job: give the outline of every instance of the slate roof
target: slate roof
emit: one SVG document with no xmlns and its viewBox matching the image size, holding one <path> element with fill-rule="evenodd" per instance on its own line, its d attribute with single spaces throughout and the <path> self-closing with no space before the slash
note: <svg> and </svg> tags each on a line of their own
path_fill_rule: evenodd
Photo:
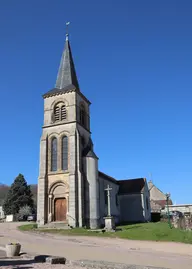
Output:
<svg viewBox="0 0 192 269">
<path fill-rule="evenodd" d="M 120 180 L 118 181 L 119 187 L 119 192 L 120 196 L 122 194 L 126 194 L 141 193 L 144 189 L 145 184 L 146 180 L 145 178 L 137 178 L 135 179 Z"/>
<path fill-rule="evenodd" d="M 94 151 L 92 150 L 91 150 L 87 153 L 86 157 L 91 157 L 97 159 L 98 159 L 98 158 Z"/>
<path fill-rule="evenodd" d="M 159 212 L 163 209 L 164 209 L 167 203 L 167 201 L 165 200 L 151 200 L 150 203 L 151 207 L 151 211 L 154 212 Z M 172 205 L 173 204 L 171 199 L 170 201 L 169 199 L 168 204 L 168 205 Z"/>
<path fill-rule="evenodd" d="M 100 171 L 98 172 L 100 177 L 102 177 L 107 180 L 112 182 L 118 184 L 118 182 L 115 178 L 111 177 L 104 173 Z"/>
<path fill-rule="evenodd" d="M 64 50 L 62 55 L 55 86 L 55 88 L 49 91 L 43 95 L 44 98 L 55 95 L 60 94 L 66 93 L 72 91 L 80 91 L 76 73 L 70 45 L 68 38 L 68 36 L 66 36 L 66 40 Z"/>
<path fill-rule="evenodd" d="M 160 206 L 162 207 L 160 208 L 164 208 L 166 206 L 167 202 L 166 200 L 151 200 L 153 201 Z M 168 202 L 169 205 L 172 205 L 172 200 L 169 199 Z"/>
<path fill-rule="evenodd" d="M 54 88 L 49 91 L 43 95 L 44 98 L 52 96 L 61 94 L 71 92 L 76 90 L 75 86 L 73 85 L 70 85 L 66 86 L 66 87 L 62 89 Z"/>
</svg>

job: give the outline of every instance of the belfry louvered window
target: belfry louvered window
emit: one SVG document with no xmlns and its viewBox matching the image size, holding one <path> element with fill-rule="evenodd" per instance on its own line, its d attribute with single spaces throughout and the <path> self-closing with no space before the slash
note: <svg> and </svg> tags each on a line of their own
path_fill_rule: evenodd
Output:
<svg viewBox="0 0 192 269">
<path fill-rule="evenodd" d="M 51 142 L 51 171 L 57 171 L 57 139 L 54 137 Z"/>
<path fill-rule="evenodd" d="M 55 121 L 59 121 L 60 119 L 60 107 L 58 106 L 56 106 L 54 110 L 54 117 Z"/>
<path fill-rule="evenodd" d="M 66 120 L 67 118 L 67 114 L 66 105 L 62 102 L 58 103 L 54 108 L 54 122 L 63 121 L 61 120 Z"/>
<path fill-rule="evenodd" d="M 62 139 L 62 170 L 68 170 L 68 138 L 67 136 L 63 136 Z"/>
<path fill-rule="evenodd" d="M 67 106 L 63 105 L 61 107 L 61 120 L 67 119 L 66 118 L 67 114 L 66 113 L 66 107 Z"/>
</svg>

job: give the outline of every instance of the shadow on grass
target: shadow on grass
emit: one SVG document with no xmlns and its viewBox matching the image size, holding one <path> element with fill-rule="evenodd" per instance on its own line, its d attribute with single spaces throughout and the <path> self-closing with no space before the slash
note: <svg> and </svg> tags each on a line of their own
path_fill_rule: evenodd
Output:
<svg viewBox="0 0 192 269">
<path fill-rule="evenodd" d="M 123 229 L 121 228 L 116 228 L 115 230 L 116 232 L 123 231 Z"/>
<path fill-rule="evenodd" d="M 141 224 L 145 224 L 145 222 L 121 222 L 123 223 L 119 223 L 118 226 L 123 227 L 124 226 L 128 226 Z"/>
<path fill-rule="evenodd" d="M 123 231 L 133 229 L 137 229 L 143 227 L 140 225 L 136 226 L 132 226 L 121 229 L 121 230 L 125 230 Z"/>
</svg>

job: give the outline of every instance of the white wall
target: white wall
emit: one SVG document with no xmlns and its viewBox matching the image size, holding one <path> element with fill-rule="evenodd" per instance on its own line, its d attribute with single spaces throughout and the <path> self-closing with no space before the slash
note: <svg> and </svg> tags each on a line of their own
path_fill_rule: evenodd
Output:
<svg viewBox="0 0 192 269">
<path fill-rule="evenodd" d="M 179 211 L 183 213 L 191 213 L 192 215 L 192 205 L 190 204 L 184 204 L 182 205 L 169 205 L 169 211 Z M 167 212 L 167 207 L 166 205 L 165 210 L 162 210 L 162 212 Z"/>
</svg>

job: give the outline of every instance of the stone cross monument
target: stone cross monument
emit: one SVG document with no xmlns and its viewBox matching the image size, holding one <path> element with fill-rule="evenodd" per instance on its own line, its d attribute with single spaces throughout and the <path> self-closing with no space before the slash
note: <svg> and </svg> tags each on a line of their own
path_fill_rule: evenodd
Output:
<svg viewBox="0 0 192 269">
<path fill-rule="evenodd" d="M 108 231 L 114 231 L 115 229 L 115 224 L 113 216 L 111 216 L 111 200 L 110 191 L 112 191 L 112 188 L 110 188 L 109 184 L 105 190 L 107 193 L 107 217 L 104 218 L 105 222 L 105 230 Z"/>
<path fill-rule="evenodd" d="M 110 188 L 109 184 L 105 190 L 106 192 L 107 190 L 107 206 L 108 212 L 107 217 L 111 217 L 111 207 L 110 194 L 110 190 L 111 192 L 112 188 Z"/>
</svg>

